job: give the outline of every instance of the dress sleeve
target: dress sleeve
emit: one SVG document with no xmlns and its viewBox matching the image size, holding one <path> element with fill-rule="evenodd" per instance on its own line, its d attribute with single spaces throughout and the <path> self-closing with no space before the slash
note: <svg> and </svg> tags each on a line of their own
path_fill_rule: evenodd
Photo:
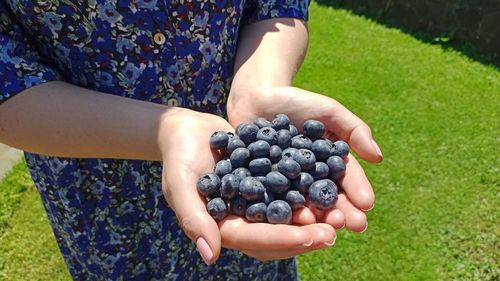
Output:
<svg viewBox="0 0 500 281">
<path fill-rule="evenodd" d="M 23 28 L 14 17 L 5 0 L 0 0 L 0 104 L 15 95 L 31 87 L 50 81 L 61 80 L 61 77 L 55 69 L 44 63 L 34 44 L 32 43 L 34 39 L 27 36 Z"/>
<path fill-rule="evenodd" d="M 295 18 L 307 21 L 308 19 L 308 12 L 310 0 L 245 0 L 245 10 L 243 16 L 243 24 L 246 24 L 272 18 Z"/>
</svg>

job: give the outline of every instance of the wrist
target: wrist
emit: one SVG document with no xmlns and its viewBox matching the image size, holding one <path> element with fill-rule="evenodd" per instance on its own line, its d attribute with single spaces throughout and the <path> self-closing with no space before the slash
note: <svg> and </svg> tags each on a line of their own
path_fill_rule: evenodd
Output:
<svg viewBox="0 0 500 281">
<path fill-rule="evenodd" d="M 175 133 L 178 129 L 180 122 L 178 122 L 182 119 L 181 115 L 185 115 L 191 110 L 183 108 L 177 107 L 168 107 L 168 109 L 163 111 L 160 115 L 158 119 L 157 147 L 160 153 L 161 159 L 165 159 L 169 145 L 170 139 L 176 135 Z"/>
</svg>

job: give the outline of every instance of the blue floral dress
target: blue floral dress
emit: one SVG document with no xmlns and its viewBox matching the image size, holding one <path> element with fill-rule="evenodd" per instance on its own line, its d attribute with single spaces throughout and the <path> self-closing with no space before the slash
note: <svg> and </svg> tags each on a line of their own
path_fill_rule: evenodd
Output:
<svg viewBox="0 0 500 281">
<path fill-rule="evenodd" d="M 49 81 L 59 80 L 102 92 L 151 102 L 185 107 L 224 116 L 226 100 L 232 77 L 238 32 L 243 24 L 275 17 L 291 17 L 307 20 L 308 0 L 99 0 L 0 0 L 0 103 L 30 87 Z M 74 280 L 293 280 L 298 278 L 295 260 L 261 262 L 233 250 L 224 250 L 216 265 L 209 266 L 204 264 L 191 241 L 183 234 L 173 212 L 166 204 L 161 191 L 161 162 L 106 159 L 81 159 L 50 157 L 25 152 L 25 157 L 34 181 L 42 199 L 60 249 Z"/>
</svg>

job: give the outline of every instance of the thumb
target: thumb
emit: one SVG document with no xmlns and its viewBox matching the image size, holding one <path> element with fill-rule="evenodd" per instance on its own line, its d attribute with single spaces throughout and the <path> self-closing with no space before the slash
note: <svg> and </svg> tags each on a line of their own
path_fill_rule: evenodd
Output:
<svg viewBox="0 0 500 281">
<path fill-rule="evenodd" d="M 168 168 L 164 169 L 163 176 L 164 181 L 163 190 L 167 201 L 173 209 L 184 232 L 195 244 L 200 255 L 206 264 L 213 264 L 218 259 L 221 249 L 221 238 L 219 229 L 217 224 L 207 211 L 204 200 L 200 196 L 196 188 L 196 184 L 198 176 L 186 169 L 176 166 L 176 170 L 170 172 Z"/>
</svg>

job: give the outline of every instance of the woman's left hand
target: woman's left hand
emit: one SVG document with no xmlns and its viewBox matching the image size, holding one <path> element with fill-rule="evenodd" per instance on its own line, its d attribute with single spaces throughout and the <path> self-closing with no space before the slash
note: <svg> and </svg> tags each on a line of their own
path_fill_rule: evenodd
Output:
<svg viewBox="0 0 500 281">
<path fill-rule="evenodd" d="M 341 139 L 347 142 L 352 150 L 363 159 L 370 162 L 380 162 L 383 158 L 382 153 L 373 139 L 370 128 L 359 118 L 334 99 L 318 94 L 294 87 L 266 87 L 249 89 L 233 87 L 229 96 L 227 106 L 227 111 L 230 124 L 235 127 L 241 123 L 253 123 L 257 117 L 264 117 L 271 121 L 275 114 L 283 113 L 289 116 L 292 124 L 297 124 L 300 132 L 301 126 L 307 119 L 315 119 L 325 123 L 325 137 L 335 140 Z M 294 223 L 307 224 L 318 222 L 325 222 L 337 229 L 341 228 L 345 225 L 348 229 L 358 232 L 363 232 L 368 227 L 367 218 L 364 212 L 373 208 L 375 197 L 370 183 L 365 174 L 363 169 L 353 156 L 349 155 L 346 162 L 346 174 L 339 182 L 342 190 L 335 208 L 326 212 L 311 208 L 305 208 L 301 211 L 301 215 L 294 218 Z"/>
</svg>

